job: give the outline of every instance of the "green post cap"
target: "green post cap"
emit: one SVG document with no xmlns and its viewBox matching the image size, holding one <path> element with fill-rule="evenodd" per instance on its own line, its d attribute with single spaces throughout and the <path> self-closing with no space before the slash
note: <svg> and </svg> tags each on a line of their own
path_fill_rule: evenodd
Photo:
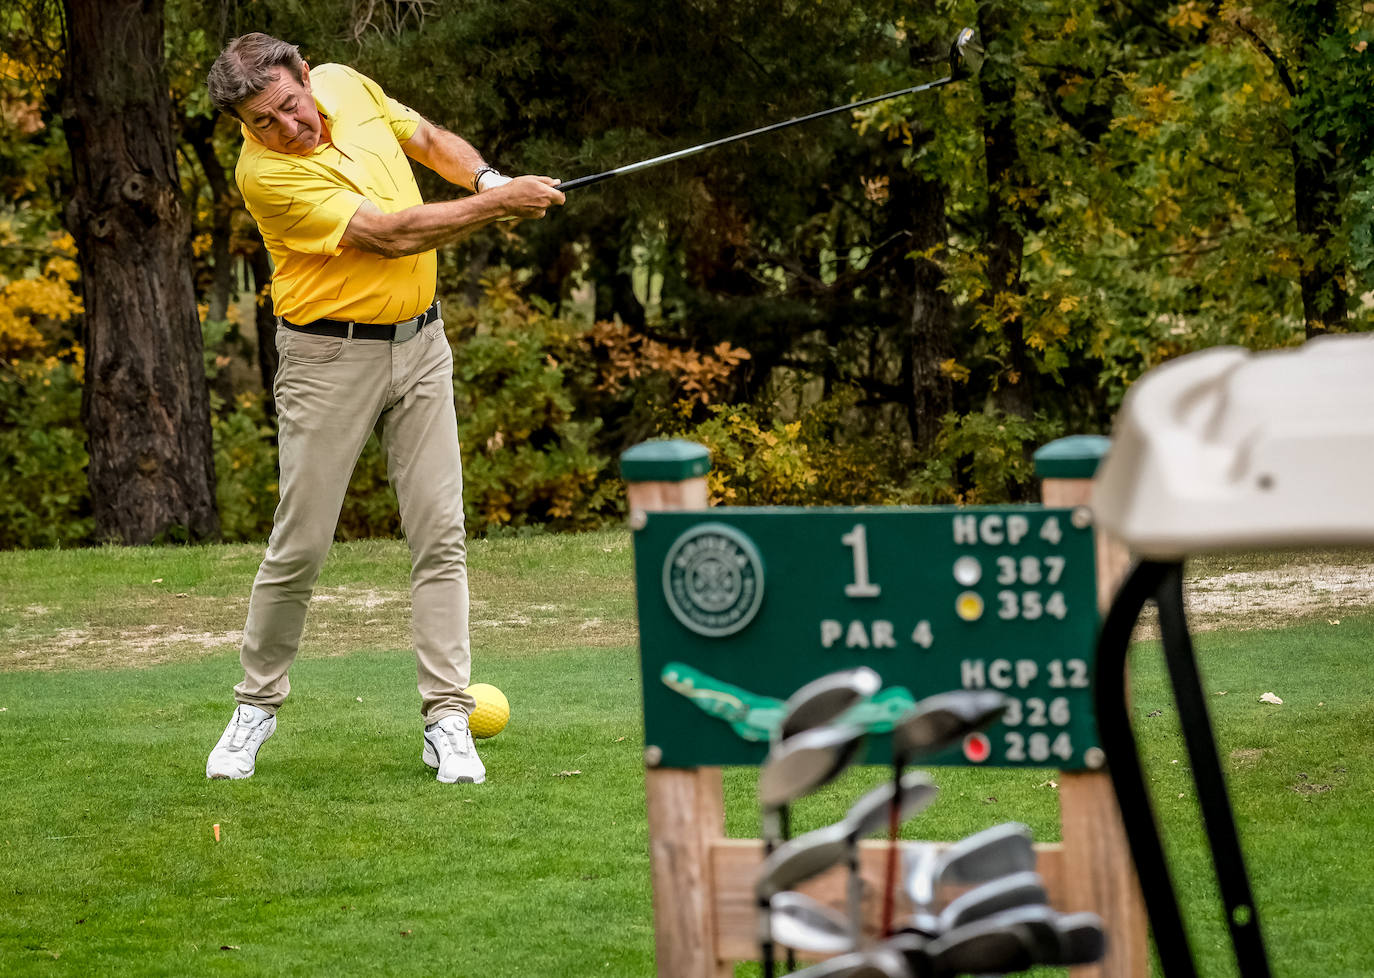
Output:
<svg viewBox="0 0 1374 978">
<path fill-rule="evenodd" d="M 647 441 L 622 452 L 620 462 L 621 476 L 627 482 L 679 482 L 705 475 L 711 468 L 709 451 L 703 445 L 680 439 Z"/>
<path fill-rule="evenodd" d="M 1039 479 L 1089 479 L 1093 477 L 1098 466 L 1109 450 L 1111 441 L 1109 437 L 1098 435 L 1076 435 L 1058 439 L 1043 446 L 1034 453 L 1035 472 Z"/>
</svg>

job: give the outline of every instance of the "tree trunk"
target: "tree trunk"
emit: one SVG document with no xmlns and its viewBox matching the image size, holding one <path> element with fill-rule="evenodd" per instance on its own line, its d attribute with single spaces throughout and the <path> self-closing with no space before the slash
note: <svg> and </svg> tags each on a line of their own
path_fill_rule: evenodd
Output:
<svg viewBox="0 0 1374 978">
<path fill-rule="evenodd" d="M 82 413 L 89 441 L 89 476 L 98 539 L 133 544 L 172 539 L 203 540 L 218 537 L 212 441 L 200 329 L 191 272 L 188 216 L 180 193 L 163 56 L 163 3 L 159 0 L 64 0 L 67 26 L 64 127 L 71 154 L 75 189 L 66 217 L 79 249 L 85 300 L 86 377 Z"/>
<path fill-rule="evenodd" d="M 1300 273 L 1300 285 L 1307 338 L 1330 332 L 1343 332 L 1347 327 L 1348 301 L 1343 282 L 1344 265 L 1336 239 L 1341 224 L 1339 191 L 1327 156 L 1302 158 L 1296 137 L 1293 148 L 1296 227 L 1307 243 L 1306 254 Z"/>
<path fill-rule="evenodd" d="M 910 300 L 903 370 L 904 387 L 908 393 L 907 416 L 917 454 L 924 456 L 933 447 L 943 416 L 953 408 L 953 382 L 940 365 L 954 356 L 951 331 L 954 314 L 951 296 L 942 288 L 946 276 L 937 261 L 922 256 L 936 246 L 943 248 L 949 237 L 946 216 L 946 188 L 943 182 L 907 174 L 900 182 L 902 196 L 894 196 L 893 205 L 905 213 L 910 223 L 909 251 L 917 256 L 908 260 L 901 276 Z"/>
<path fill-rule="evenodd" d="M 979 5 L 978 26 L 990 55 L 978 78 L 985 113 L 983 126 L 989 197 L 987 240 L 989 290 L 987 299 L 1000 320 L 1008 358 L 996 393 L 997 406 L 1009 413 L 1028 418 L 1033 414 L 1033 383 L 1018 302 L 1025 290 L 1020 276 L 1025 241 L 1010 212 L 1010 198 L 1021 166 L 1014 122 L 1016 81 L 1010 58 L 990 56 L 1013 43 L 1006 5 L 1000 0 Z"/>
<path fill-rule="evenodd" d="M 1314 125 L 1313 115 L 1322 111 L 1309 107 L 1298 116 L 1292 138 L 1296 228 L 1305 240 L 1305 258 L 1300 274 L 1300 286 L 1307 337 L 1346 330 L 1348 299 L 1343 282 L 1344 262 L 1341 249 L 1336 239 L 1341 227 L 1341 194 L 1334 171 L 1339 163 L 1325 136 L 1305 130 Z M 1310 65 L 1323 59 L 1318 48 L 1341 29 L 1341 19 L 1336 0 L 1323 0 L 1308 7 L 1308 28 L 1300 39 L 1300 63 Z M 1302 86 L 1306 89 L 1321 83 L 1311 78 Z"/>
<path fill-rule="evenodd" d="M 228 309 L 234 282 L 231 252 L 232 222 L 236 194 L 229 176 L 216 154 L 214 140 L 216 117 L 201 117 L 188 124 L 184 132 L 186 142 L 194 153 L 206 178 L 212 198 L 211 245 L 211 256 L 213 275 L 208 297 L 207 320 L 223 320 L 228 318 Z"/>
</svg>

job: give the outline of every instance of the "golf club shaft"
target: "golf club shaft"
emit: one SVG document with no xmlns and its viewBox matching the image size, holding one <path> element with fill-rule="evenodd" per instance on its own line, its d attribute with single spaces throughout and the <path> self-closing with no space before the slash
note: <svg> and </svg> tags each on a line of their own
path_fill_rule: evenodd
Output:
<svg viewBox="0 0 1374 978">
<path fill-rule="evenodd" d="M 565 192 L 594 184 L 605 180 L 681 159 L 712 149 L 835 114 L 856 109 L 882 101 L 941 87 L 956 80 L 953 74 L 933 81 L 819 111 L 811 114 L 747 131 L 599 173 L 576 178 L 559 184 L 558 189 Z"/>
</svg>

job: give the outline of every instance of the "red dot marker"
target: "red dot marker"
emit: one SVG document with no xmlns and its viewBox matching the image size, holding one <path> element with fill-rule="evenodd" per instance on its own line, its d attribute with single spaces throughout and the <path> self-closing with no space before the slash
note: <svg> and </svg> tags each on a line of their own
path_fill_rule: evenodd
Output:
<svg viewBox="0 0 1374 978">
<path fill-rule="evenodd" d="M 982 733 L 972 733 L 965 738 L 963 744 L 963 751 L 966 759 L 972 763 L 983 763 L 989 759 L 992 747 L 990 739 Z"/>
</svg>

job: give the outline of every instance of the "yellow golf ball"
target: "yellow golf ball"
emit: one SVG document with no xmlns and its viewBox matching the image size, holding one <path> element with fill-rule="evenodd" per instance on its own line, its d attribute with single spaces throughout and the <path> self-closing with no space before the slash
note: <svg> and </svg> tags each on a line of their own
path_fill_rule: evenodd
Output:
<svg viewBox="0 0 1374 978">
<path fill-rule="evenodd" d="M 504 729 L 510 717 L 510 708 L 507 698 L 498 688 L 485 682 L 468 686 L 467 691 L 476 701 L 475 706 L 469 717 L 469 728 L 474 738 L 483 739 L 493 737 Z"/>
</svg>

